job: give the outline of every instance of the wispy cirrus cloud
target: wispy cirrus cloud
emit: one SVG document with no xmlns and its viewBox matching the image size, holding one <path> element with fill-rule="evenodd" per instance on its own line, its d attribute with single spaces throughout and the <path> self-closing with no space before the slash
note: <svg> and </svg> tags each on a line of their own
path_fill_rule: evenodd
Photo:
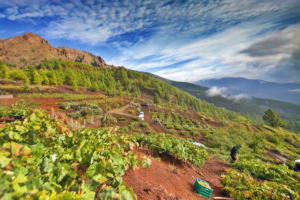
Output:
<svg viewBox="0 0 300 200">
<path fill-rule="evenodd" d="M 67 1 L 25 0 L 0 0 L 1 19 L 7 19 L 13 21 L 34 23 L 36 27 L 37 33 L 51 40 L 68 40 L 80 45 L 84 44 L 92 48 L 96 46 L 104 46 L 114 52 L 105 60 L 109 63 L 141 71 L 148 71 L 167 78 L 183 81 L 194 81 L 207 78 L 219 78 L 229 76 L 234 77 L 259 78 L 263 80 L 282 82 L 290 81 L 299 82 L 298 56 L 299 42 L 299 28 L 300 16 L 299 12 L 300 4 L 299 0 L 268 0 L 264 1 L 258 0 L 243 0 L 237 1 L 227 0 L 219 1 L 209 0 L 204 2 L 195 0 L 181 1 L 177 0 L 171 1 L 144 1 L 140 0 L 132 1 L 126 0 L 116 1 L 88 0 L 84 2 L 80 0 Z"/>
</svg>

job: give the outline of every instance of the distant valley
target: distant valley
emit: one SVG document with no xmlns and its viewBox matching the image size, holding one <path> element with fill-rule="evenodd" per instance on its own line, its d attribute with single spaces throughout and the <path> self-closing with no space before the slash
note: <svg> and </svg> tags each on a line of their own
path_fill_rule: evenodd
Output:
<svg viewBox="0 0 300 200">
<path fill-rule="evenodd" d="M 223 79 L 217 79 L 200 80 L 194 83 L 209 88 L 214 86 L 219 87 L 225 87 L 228 93 L 232 95 L 243 94 L 247 94 L 247 95 L 259 98 L 271 99 L 286 102 L 300 105 L 300 84 L 291 83 L 283 84 L 272 82 L 267 82 L 260 80 L 253 80 L 242 78 L 221 78 Z"/>
</svg>

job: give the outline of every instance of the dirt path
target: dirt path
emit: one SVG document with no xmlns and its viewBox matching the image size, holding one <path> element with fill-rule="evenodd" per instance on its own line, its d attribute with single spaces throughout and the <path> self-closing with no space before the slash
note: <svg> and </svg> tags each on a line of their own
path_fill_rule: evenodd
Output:
<svg viewBox="0 0 300 200">
<path fill-rule="evenodd" d="M 168 131 L 165 127 L 155 123 L 150 114 L 150 107 L 148 106 L 142 106 L 142 108 L 144 112 L 144 118 L 145 122 L 149 123 L 149 128 L 152 130 L 154 130 L 159 133 L 167 133 Z"/>
<path fill-rule="evenodd" d="M 155 158 L 148 155 L 152 162 L 149 168 L 146 169 L 141 166 L 138 170 L 131 172 L 124 177 L 124 180 L 128 187 L 132 187 L 134 191 L 138 196 L 138 200 L 150 200 L 167 199 L 174 200 L 183 199 L 190 200 L 207 199 L 195 193 L 194 186 L 197 177 L 208 182 L 214 191 L 212 197 L 222 196 L 221 189 L 223 187 L 220 182 L 221 176 L 227 168 L 231 168 L 229 164 L 215 160 L 212 155 L 210 160 L 206 162 L 203 169 L 191 164 L 187 165 L 179 160 L 177 160 L 173 166 L 173 159 L 166 156 L 161 157 L 161 161 L 159 161 Z M 146 154 L 141 150 L 135 150 L 141 159 Z"/>
<path fill-rule="evenodd" d="M 269 151 L 263 155 L 266 157 L 267 157 L 277 160 L 281 160 L 285 162 L 286 162 L 287 158 L 284 157 L 279 154 L 276 153 L 271 151 Z"/>
<path fill-rule="evenodd" d="M 123 116 L 133 117 L 133 115 L 128 113 L 124 113 L 124 111 L 130 107 L 130 104 L 126 105 L 124 107 L 116 109 L 111 110 L 106 113 L 114 114 L 125 115 Z"/>
</svg>

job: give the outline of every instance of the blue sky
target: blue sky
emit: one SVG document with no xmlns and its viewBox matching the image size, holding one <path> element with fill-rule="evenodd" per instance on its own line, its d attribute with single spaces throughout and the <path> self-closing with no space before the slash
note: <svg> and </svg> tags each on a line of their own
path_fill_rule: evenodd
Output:
<svg viewBox="0 0 300 200">
<path fill-rule="evenodd" d="M 201 79 L 229 77 L 241 77 L 278 82 L 300 82 L 300 0 L 213 0 L 180 0 L 176 1 L 154 0 L 143 1 L 135 0 L 114 1 L 92 0 L 83 1 L 79 0 L 68 1 L 50 0 L 0 0 L 0 38 L 8 38 L 28 32 L 33 32 L 47 39 L 54 47 L 63 46 L 88 51 L 103 58 L 107 63 L 135 70 L 151 72 L 160 76 L 174 80 L 192 82 Z"/>
</svg>

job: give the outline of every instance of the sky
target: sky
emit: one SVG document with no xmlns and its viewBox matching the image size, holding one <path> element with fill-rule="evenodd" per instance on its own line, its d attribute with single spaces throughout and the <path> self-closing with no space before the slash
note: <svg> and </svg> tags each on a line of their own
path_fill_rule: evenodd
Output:
<svg viewBox="0 0 300 200">
<path fill-rule="evenodd" d="M 88 51 L 103 58 L 107 63 L 128 68 L 134 70 L 148 72 L 173 80 L 192 82 L 205 79 L 228 77 L 241 77 L 281 83 L 300 83 L 300 0 L 209 0 L 205 1 L 197 0 L 180 0 L 176 1 L 156 0 L 122 0 L 117 1 L 91 0 L 84 1 L 80 0 L 65 1 L 53 0 L 0 0 L 0 38 L 8 38 L 29 32 L 35 33 L 45 38 L 55 47 L 62 46 Z"/>
</svg>

